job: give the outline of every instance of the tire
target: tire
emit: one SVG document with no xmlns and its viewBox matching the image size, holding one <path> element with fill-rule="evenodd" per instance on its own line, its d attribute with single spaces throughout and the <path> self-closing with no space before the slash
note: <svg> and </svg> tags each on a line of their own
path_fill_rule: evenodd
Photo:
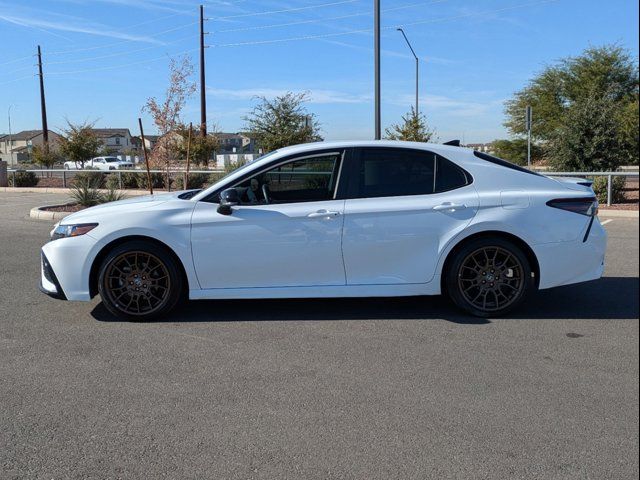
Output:
<svg viewBox="0 0 640 480">
<path fill-rule="evenodd" d="M 461 309 L 475 316 L 482 317 L 495 317 L 503 315 L 515 309 L 535 288 L 535 281 L 532 275 L 531 265 L 522 250 L 510 241 L 497 237 L 486 237 L 470 241 L 457 250 L 444 275 L 447 292 L 452 301 Z"/>
<path fill-rule="evenodd" d="M 110 313 L 122 319 L 140 321 L 150 320 L 167 314 L 181 301 L 184 284 L 180 269 L 174 256 L 164 247 L 146 241 L 131 241 L 119 245 L 109 252 L 99 268 L 98 279 L 98 290 L 104 305 Z"/>
</svg>

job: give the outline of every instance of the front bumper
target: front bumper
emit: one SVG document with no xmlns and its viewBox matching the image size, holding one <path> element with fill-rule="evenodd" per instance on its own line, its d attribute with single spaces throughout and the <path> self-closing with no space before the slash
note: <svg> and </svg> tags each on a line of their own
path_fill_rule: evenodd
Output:
<svg viewBox="0 0 640 480">
<path fill-rule="evenodd" d="M 89 290 L 89 281 L 91 266 L 99 246 L 95 239 L 86 234 L 79 237 L 63 238 L 48 242 L 41 249 L 41 290 L 48 295 L 72 301 L 89 301 L 91 298 Z"/>
<path fill-rule="evenodd" d="M 63 291 L 57 278 L 44 252 L 41 252 L 41 277 L 39 287 L 40 291 L 56 299 L 67 300 L 66 296 Z"/>
</svg>

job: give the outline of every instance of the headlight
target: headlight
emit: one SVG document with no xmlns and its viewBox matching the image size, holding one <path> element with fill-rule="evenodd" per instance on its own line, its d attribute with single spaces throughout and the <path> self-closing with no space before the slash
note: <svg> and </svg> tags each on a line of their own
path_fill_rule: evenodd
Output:
<svg viewBox="0 0 640 480">
<path fill-rule="evenodd" d="M 51 233 L 51 240 L 54 240 L 62 238 L 72 237 L 84 235 L 93 229 L 98 226 L 98 223 L 86 223 L 84 224 L 57 225 Z"/>
</svg>

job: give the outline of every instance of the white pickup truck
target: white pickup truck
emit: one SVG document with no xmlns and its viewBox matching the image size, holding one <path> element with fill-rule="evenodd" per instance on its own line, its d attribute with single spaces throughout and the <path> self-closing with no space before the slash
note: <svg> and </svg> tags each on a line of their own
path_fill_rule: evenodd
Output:
<svg viewBox="0 0 640 480">
<path fill-rule="evenodd" d="M 102 156 L 100 157 L 96 157 L 88 161 L 84 162 L 84 167 L 80 162 L 68 161 L 64 162 L 64 169 L 69 170 L 73 170 L 85 168 L 89 168 L 108 171 L 108 170 L 131 169 L 135 165 L 131 162 L 120 160 L 119 158 L 112 156 Z"/>
</svg>

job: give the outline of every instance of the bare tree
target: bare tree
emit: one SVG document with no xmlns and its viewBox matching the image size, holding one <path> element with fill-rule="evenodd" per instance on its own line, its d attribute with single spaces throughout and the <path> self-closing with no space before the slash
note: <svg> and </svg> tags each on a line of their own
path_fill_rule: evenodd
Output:
<svg viewBox="0 0 640 480">
<path fill-rule="evenodd" d="M 196 85 L 191 78 L 194 72 L 193 64 L 188 56 L 184 56 L 177 59 L 170 59 L 169 68 L 169 85 L 166 91 L 164 99 L 149 98 L 142 110 L 149 113 L 152 117 L 160 136 L 151 153 L 151 163 L 156 168 L 166 169 L 167 175 L 167 187 L 171 186 L 169 173 L 176 160 L 179 143 L 181 136 L 175 132 L 180 125 L 180 115 L 188 98 L 196 91 Z"/>
</svg>

